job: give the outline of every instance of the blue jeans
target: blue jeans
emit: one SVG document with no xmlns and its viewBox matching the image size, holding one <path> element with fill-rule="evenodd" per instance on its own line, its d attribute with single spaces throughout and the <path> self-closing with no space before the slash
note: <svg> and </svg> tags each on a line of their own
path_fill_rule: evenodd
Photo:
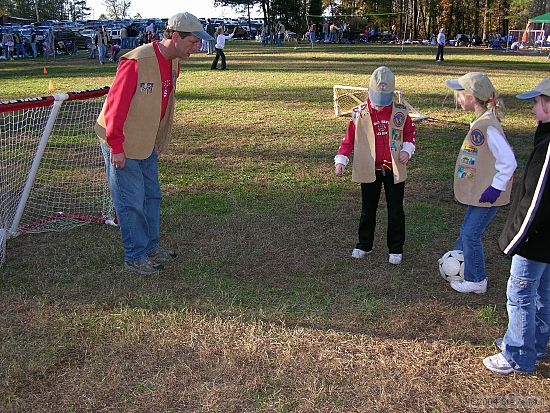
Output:
<svg viewBox="0 0 550 413">
<path fill-rule="evenodd" d="M 548 340 L 550 335 L 550 264 L 527 259 L 518 255 L 513 255 L 509 281 L 507 285 L 507 308 L 509 319 L 508 328 L 504 338 L 505 349 L 502 353 L 515 370 L 525 372 L 530 372 L 534 370 L 536 361 L 546 358 Z"/>
<path fill-rule="evenodd" d="M 106 49 L 107 49 L 105 45 L 97 45 L 97 48 L 99 60 L 102 65 L 104 63 L 104 59 L 106 55 Z"/>
<path fill-rule="evenodd" d="M 277 35 L 277 44 L 280 48 L 282 45 L 282 43 L 284 39 L 284 34 L 281 33 Z"/>
<path fill-rule="evenodd" d="M 158 176 L 158 157 L 155 149 L 148 158 L 143 160 L 127 159 L 124 169 L 115 169 L 110 162 L 110 149 L 107 145 L 101 144 L 112 198 L 117 215 L 123 244 L 125 261 L 130 262 L 145 258 L 148 252 L 156 251 L 160 236 L 160 207 L 162 196 Z"/>
<path fill-rule="evenodd" d="M 484 207 L 468 206 L 458 238 L 455 243 L 454 249 L 463 251 L 464 257 L 464 278 L 466 281 L 479 282 L 487 278 L 485 267 L 485 263 L 483 245 L 481 238 L 487 226 L 491 223 L 500 207 Z"/>
<path fill-rule="evenodd" d="M 309 35 L 311 46 L 312 47 L 314 46 L 315 40 L 315 32 L 310 32 Z"/>
</svg>

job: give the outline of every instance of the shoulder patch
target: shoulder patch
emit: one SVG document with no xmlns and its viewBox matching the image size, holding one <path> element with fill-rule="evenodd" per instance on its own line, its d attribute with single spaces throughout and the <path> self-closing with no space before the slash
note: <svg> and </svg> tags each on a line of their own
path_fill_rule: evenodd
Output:
<svg viewBox="0 0 550 413">
<path fill-rule="evenodd" d="M 393 122 L 395 125 L 396 126 L 400 128 L 401 127 L 404 125 L 406 118 L 406 117 L 405 113 L 399 111 L 395 113 L 393 117 Z"/>
<path fill-rule="evenodd" d="M 476 146 L 480 146 L 484 144 L 485 140 L 485 137 L 483 133 L 478 129 L 474 129 L 470 134 L 470 140 L 472 144 Z"/>
</svg>

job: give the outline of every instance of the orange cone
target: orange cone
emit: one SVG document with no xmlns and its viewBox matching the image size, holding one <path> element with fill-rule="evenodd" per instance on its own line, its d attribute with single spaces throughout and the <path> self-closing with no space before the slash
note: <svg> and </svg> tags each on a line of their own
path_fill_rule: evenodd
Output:
<svg viewBox="0 0 550 413">
<path fill-rule="evenodd" d="M 47 69 L 48 68 L 44 67 L 43 72 L 44 75 L 48 74 L 47 73 Z"/>
</svg>

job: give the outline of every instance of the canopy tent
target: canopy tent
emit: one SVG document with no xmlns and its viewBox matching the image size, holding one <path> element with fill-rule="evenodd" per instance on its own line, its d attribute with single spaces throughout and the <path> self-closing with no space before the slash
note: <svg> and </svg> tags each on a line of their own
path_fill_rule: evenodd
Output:
<svg viewBox="0 0 550 413">
<path fill-rule="evenodd" d="M 534 17 L 534 18 L 529 19 L 529 22 L 534 23 L 550 23 L 550 12 L 548 12 L 548 13 Z"/>
</svg>

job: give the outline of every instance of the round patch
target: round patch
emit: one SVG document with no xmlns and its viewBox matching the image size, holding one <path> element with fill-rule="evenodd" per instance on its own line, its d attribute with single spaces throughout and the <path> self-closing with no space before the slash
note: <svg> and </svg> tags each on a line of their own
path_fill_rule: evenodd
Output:
<svg viewBox="0 0 550 413">
<path fill-rule="evenodd" d="M 402 127 L 404 125 L 405 121 L 406 118 L 404 113 L 400 112 L 396 112 L 393 119 L 394 124 L 398 127 Z"/>
<path fill-rule="evenodd" d="M 476 129 L 471 132 L 470 136 L 470 140 L 472 144 L 476 146 L 480 146 L 484 144 L 485 138 L 483 134 L 479 129 Z"/>
</svg>

